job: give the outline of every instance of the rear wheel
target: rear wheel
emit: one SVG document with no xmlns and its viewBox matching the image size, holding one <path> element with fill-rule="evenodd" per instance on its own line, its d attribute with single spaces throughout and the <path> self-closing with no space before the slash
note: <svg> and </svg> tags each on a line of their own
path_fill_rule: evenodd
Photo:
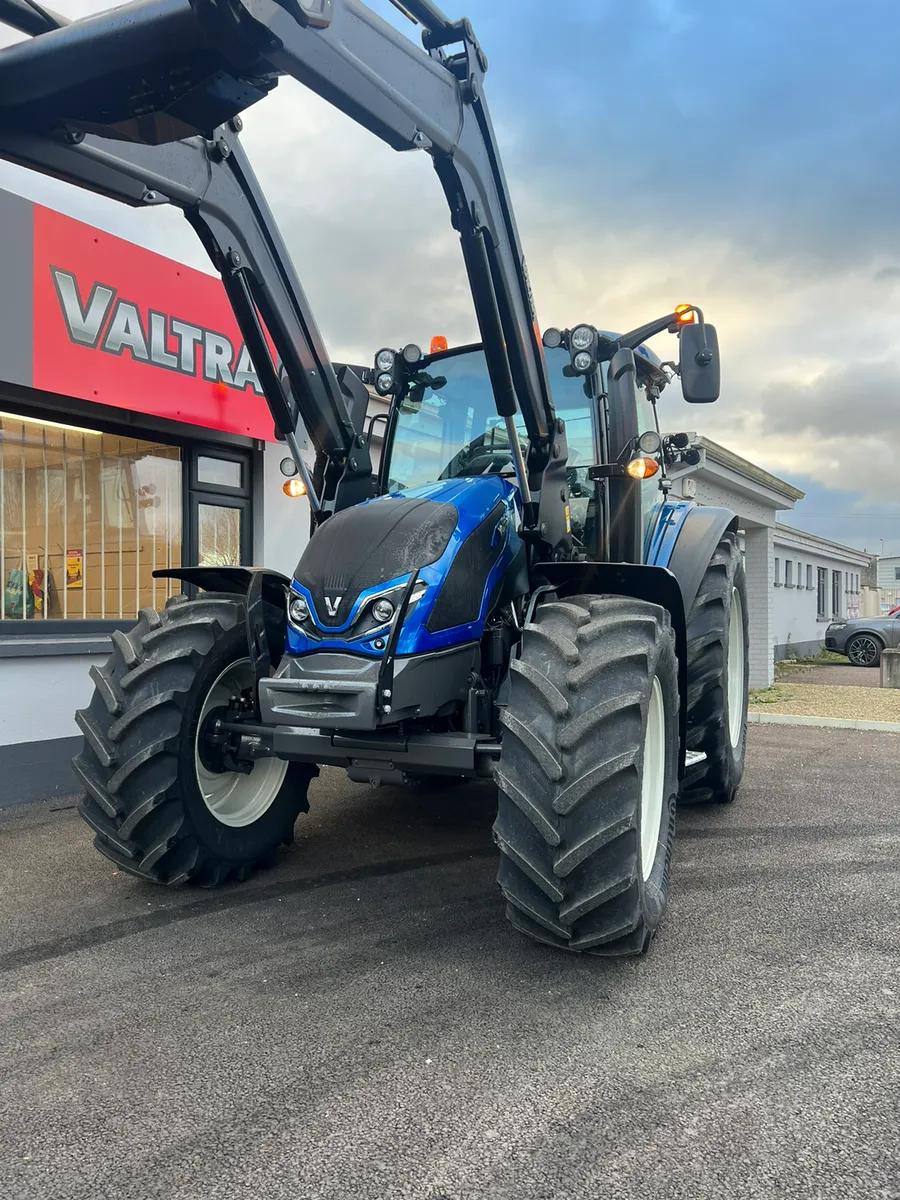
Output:
<svg viewBox="0 0 900 1200">
<path fill-rule="evenodd" d="M 747 726 L 749 638 L 745 574 L 742 559 L 734 534 L 725 534 L 705 572 L 687 622 L 687 750 L 706 755 L 694 765 L 687 763 L 680 798 L 687 803 L 730 803 L 735 799 L 744 771 Z"/>
<path fill-rule="evenodd" d="M 860 634 L 853 637 L 847 645 L 846 653 L 851 665 L 862 667 L 877 667 L 880 663 L 883 646 L 877 638 L 870 634 Z"/>
<path fill-rule="evenodd" d="M 161 613 L 145 608 L 131 632 L 113 634 L 113 654 L 102 668 L 91 668 L 96 687 L 89 706 L 75 715 L 84 736 L 83 749 L 72 763 L 86 790 L 78 811 L 95 832 L 94 845 L 121 869 L 154 882 L 172 885 L 192 880 L 209 886 L 243 877 L 272 860 L 279 843 L 292 841 L 295 817 L 307 809 L 306 790 L 316 768 L 262 757 L 245 773 L 226 769 L 204 739 L 204 723 L 211 712 L 253 686 L 245 629 L 243 602 L 231 596 L 207 594 L 194 601 L 176 596 Z"/>
<path fill-rule="evenodd" d="M 512 661 L 509 703 L 502 716 L 504 730 L 498 774 L 499 798 L 494 834 L 502 856 L 498 878 L 511 924 L 533 939 L 567 950 L 614 956 L 645 952 L 661 921 L 666 906 L 677 786 L 679 697 L 674 636 L 667 611 L 648 603 L 621 597 L 579 596 L 542 605 L 523 634 L 521 657 Z"/>
</svg>

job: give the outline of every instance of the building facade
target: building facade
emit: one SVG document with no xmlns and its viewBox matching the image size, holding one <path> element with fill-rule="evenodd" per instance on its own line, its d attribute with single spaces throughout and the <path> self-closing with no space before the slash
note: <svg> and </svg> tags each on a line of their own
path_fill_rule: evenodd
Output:
<svg viewBox="0 0 900 1200">
<path fill-rule="evenodd" d="M 832 620 L 861 617 L 861 578 L 872 557 L 866 553 L 784 525 L 777 525 L 774 538 L 773 603 L 774 655 L 776 661 L 791 657 L 805 657 L 819 653 L 824 647 L 824 630 Z"/>
<path fill-rule="evenodd" d="M 882 556 L 877 559 L 876 586 L 881 590 L 883 603 L 888 607 L 900 603 L 900 556 Z"/>
<path fill-rule="evenodd" d="M 676 481 L 675 492 L 704 504 L 714 504 L 729 508 L 738 516 L 747 580 L 750 633 L 750 687 L 768 687 L 774 680 L 774 662 L 790 656 L 804 657 L 818 653 L 824 648 L 824 630 L 834 617 L 861 615 L 862 573 L 871 567 L 872 555 L 779 523 L 778 513 L 792 510 L 805 493 L 709 439 L 699 438 L 704 460 L 699 468 Z"/>
<path fill-rule="evenodd" d="M 275 441 L 268 409 L 220 281 L 8 193 L 0 192 L 0 254 L 4 285 L 0 298 L 0 804 L 74 791 L 69 761 L 80 740 L 73 715 L 91 696 L 90 667 L 105 661 L 111 631 L 130 628 L 142 606 L 162 607 L 179 583 L 153 577 L 153 570 L 192 564 L 262 563 L 290 574 L 309 535 L 307 500 L 285 496 L 280 465 L 285 449 Z"/>
</svg>

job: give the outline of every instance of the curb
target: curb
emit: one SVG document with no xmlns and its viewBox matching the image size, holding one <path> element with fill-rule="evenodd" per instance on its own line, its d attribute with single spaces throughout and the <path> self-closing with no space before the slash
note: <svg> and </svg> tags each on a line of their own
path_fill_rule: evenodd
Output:
<svg viewBox="0 0 900 1200">
<path fill-rule="evenodd" d="M 748 715 L 748 724 L 766 724 L 806 726 L 847 729 L 861 731 L 872 731 L 900 733 L 900 722 L 872 721 L 782 714 L 751 711 Z"/>
</svg>

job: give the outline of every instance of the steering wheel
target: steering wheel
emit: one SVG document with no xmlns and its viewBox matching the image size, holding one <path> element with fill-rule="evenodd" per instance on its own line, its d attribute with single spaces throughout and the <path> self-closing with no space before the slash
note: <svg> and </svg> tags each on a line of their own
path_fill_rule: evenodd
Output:
<svg viewBox="0 0 900 1200">
<path fill-rule="evenodd" d="M 508 465 L 515 465 L 511 449 L 507 446 L 501 445 L 494 448 L 486 448 L 489 434 L 482 434 L 464 447 L 455 455 L 440 474 L 441 479 L 451 478 L 463 475 L 497 474 Z"/>
</svg>

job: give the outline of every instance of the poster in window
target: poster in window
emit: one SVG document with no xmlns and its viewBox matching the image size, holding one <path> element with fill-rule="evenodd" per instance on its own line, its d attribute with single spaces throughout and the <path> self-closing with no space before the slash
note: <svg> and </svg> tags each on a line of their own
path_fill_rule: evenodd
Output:
<svg viewBox="0 0 900 1200">
<path fill-rule="evenodd" d="M 66 589 L 83 589 L 83 552 L 81 548 L 75 549 L 69 548 L 66 555 Z"/>
</svg>

